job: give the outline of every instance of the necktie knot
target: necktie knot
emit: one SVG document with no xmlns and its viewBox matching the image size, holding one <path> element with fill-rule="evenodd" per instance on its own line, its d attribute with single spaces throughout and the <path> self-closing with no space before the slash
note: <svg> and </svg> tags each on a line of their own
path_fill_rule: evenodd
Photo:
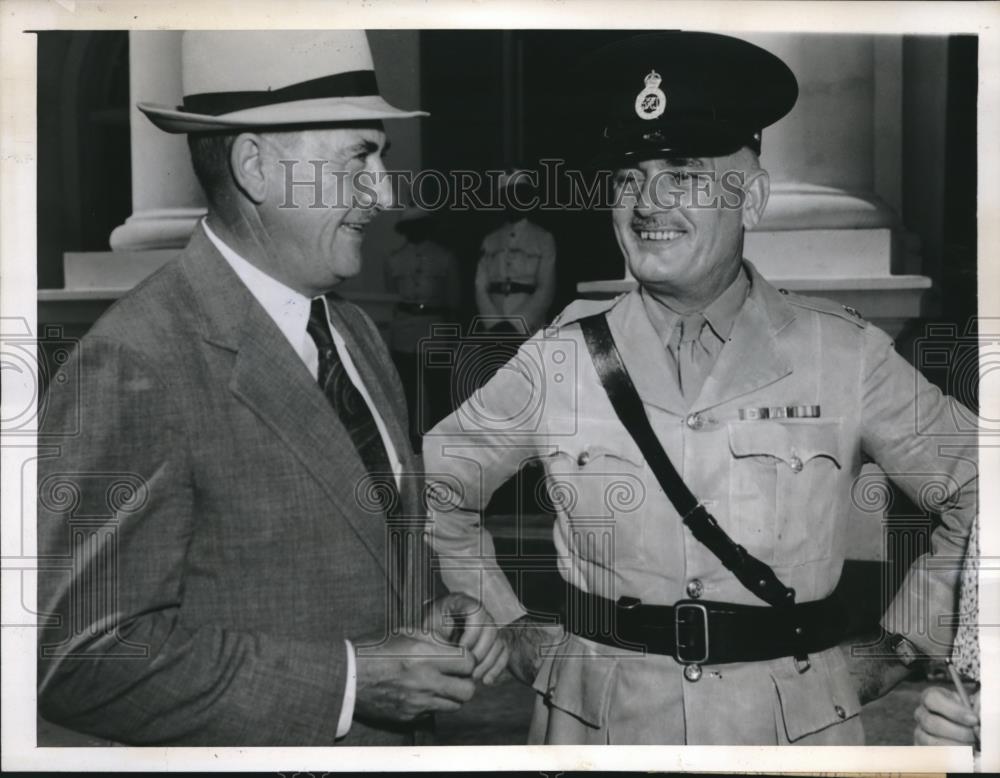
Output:
<svg viewBox="0 0 1000 778">
<path fill-rule="evenodd" d="M 334 347 L 333 340 L 328 321 L 326 307 L 323 298 L 315 298 L 311 303 L 309 319 L 307 325 L 307 331 L 320 351 Z"/>
<path fill-rule="evenodd" d="M 679 341 L 681 344 L 693 342 L 699 340 L 701 331 L 706 323 L 704 315 L 700 313 L 683 315 L 679 318 L 677 326 L 679 330 Z"/>
</svg>

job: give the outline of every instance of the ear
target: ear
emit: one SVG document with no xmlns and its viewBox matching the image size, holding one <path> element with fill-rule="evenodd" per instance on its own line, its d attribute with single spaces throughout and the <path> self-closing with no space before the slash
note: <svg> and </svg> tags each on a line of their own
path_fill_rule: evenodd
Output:
<svg viewBox="0 0 1000 778">
<path fill-rule="evenodd" d="M 230 169 L 237 187 L 253 202 L 258 205 L 264 201 L 267 189 L 267 185 L 263 155 L 263 142 L 261 136 L 254 133 L 241 133 L 234 140 L 230 155 Z"/>
<path fill-rule="evenodd" d="M 745 196 L 742 208 L 742 222 L 745 229 L 752 229 L 762 218 L 769 196 L 770 187 L 768 171 L 761 169 L 755 169 L 749 175 L 749 179 L 744 187 Z"/>
</svg>

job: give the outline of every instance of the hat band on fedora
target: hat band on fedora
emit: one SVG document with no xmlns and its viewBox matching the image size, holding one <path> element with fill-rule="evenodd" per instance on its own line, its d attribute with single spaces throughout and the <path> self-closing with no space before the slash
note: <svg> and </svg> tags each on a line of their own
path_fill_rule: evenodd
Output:
<svg viewBox="0 0 1000 778">
<path fill-rule="evenodd" d="M 296 83 L 278 89 L 268 90 L 202 93 L 185 96 L 179 109 L 187 112 L 216 116 L 269 105 L 321 98 L 355 97 L 374 96 L 379 93 L 374 70 L 358 70 L 340 73 Z"/>
</svg>

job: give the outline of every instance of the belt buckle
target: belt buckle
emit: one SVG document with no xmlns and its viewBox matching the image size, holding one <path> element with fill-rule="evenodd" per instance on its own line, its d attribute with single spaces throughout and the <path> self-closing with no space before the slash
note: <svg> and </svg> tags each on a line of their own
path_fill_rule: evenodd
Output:
<svg viewBox="0 0 1000 778">
<path fill-rule="evenodd" d="M 675 652 L 677 660 L 685 664 L 695 664 L 707 662 L 709 657 L 709 639 L 708 616 L 707 608 L 704 604 L 690 601 L 682 601 L 674 604 L 675 632 Z M 700 631 L 684 613 L 700 614 L 701 626 Z M 682 629 L 694 637 L 694 642 L 682 642 Z M 697 650 L 697 655 L 687 655 L 687 649 L 693 649 Z M 702 642 L 700 647 L 698 643 L 699 637 Z"/>
</svg>

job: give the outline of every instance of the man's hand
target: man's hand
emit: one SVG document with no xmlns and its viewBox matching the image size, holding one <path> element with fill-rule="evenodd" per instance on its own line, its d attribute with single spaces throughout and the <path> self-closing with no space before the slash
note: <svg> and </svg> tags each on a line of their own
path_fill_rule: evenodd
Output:
<svg viewBox="0 0 1000 778">
<path fill-rule="evenodd" d="M 476 681 L 481 679 L 485 685 L 492 685 L 507 664 L 509 652 L 507 644 L 499 639 L 500 631 L 489 613 L 478 600 L 460 593 L 453 593 L 440 598 L 432 603 L 425 618 L 424 629 L 430 632 L 437 642 L 457 645 L 470 654 L 476 663 L 471 678 Z"/>
<path fill-rule="evenodd" d="M 473 697 L 475 685 L 471 677 L 476 664 L 470 653 L 459 649 L 404 636 L 395 636 L 383 642 L 366 646 L 363 639 L 357 640 L 357 676 L 355 718 L 361 720 L 407 722 L 431 713 L 456 711 Z"/>
<path fill-rule="evenodd" d="M 973 745 L 978 743 L 980 735 L 979 704 L 979 693 L 972 695 L 971 700 L 976 710 L 971 712 L 964 704 L 954 690 L 935 686 L 924 690 L 920 704 L 914 713 L 917 724 L 914 733 L 914 745 Z"/>
<path fill-rule="evenodd" d="M 521 682 L 529 685 L 533 683 L 544 657 L 543 649 L 560 644 L 565 638 L 565 632 L 560 625 L 532 623 L 527 615 L 501 629 L 502 640 L 508 647 L 510 657 L 507 663 L 512 674 Z"/>
</svg>

